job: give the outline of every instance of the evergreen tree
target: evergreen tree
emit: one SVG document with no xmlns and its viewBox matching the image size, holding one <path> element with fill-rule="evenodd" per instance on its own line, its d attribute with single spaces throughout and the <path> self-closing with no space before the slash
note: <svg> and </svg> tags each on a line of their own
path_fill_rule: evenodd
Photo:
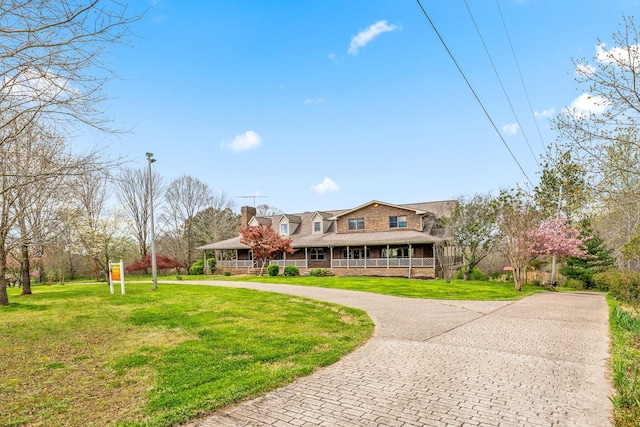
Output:
<svg viewBox="0 0 640 427">
<path fill-rule="evenodd" d="M 614 266 L 615 260 L 611 255 L 612 249 L 607 248 L 603 239 L 593 229 L 589 220 L 582 220 L 581 229 L 581 233 L 582 237 L 587 239 L 584 244 L 588 253 L 588 257 L 584 258 L 575 258 L 571 257 L 567 259 L 564 267 L 559 270 L 561 274 L 571 279 L 579 280 L 585 283 L 586 288 L 592 288 L 596 286 L 593 280 L 593 274 L 606 270 Z"/>
</svg>

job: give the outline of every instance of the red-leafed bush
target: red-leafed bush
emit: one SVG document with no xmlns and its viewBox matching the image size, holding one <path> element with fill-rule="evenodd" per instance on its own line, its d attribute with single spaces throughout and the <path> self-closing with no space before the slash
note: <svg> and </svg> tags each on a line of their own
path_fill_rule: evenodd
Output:
<svg viewBox="0 0 640 427">
<path fill-rule="evenodd" d="M 156 255 L 156 268 L 159 270 L 165 270 L 175 268 L 182 268 L 183 264 L 179 261 L 168 256 Z M 147 254 L 145 257 L 141 258 L 126 266 L 125 265 L 125 270 L 127 273 L 143 271 L 151 268 L 151 255 Z"/>
</svg>

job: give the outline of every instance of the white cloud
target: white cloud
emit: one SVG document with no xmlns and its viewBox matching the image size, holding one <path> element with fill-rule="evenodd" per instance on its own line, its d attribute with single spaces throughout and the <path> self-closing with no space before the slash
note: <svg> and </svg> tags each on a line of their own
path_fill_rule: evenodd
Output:
<svg viewBox="0 0 640 427">
<path fill-rule="evenodd" d="M 324 194 L 328 192 L 336 191 L 340 188 L 339 187 L 331 178 L 325 177 L 323 181 L 322 182 L 318 184 L 313 186 L 313 191 L 319 194 Z"/>
<path fill-rule="evenodd" d="M 352 38 L 348 52 L 348 53 L 352 55 L 356 55 L 359 48 L 366 46 L 369 42 L 379 35 L 384 32 L 390 32 L 396 30 L 398 27 L 395 25 L 389 25 L 386 20 L 382 20 L 375 23 L 365 30 L 360 31 L 357 35 Z"/>
<path fill-rule="evenodd" d="M 515 135 L 518 131 L 520 126 L 516 123 L 513 123 L 502 126 L 502 132 L 507 135 L 510 136 Z"/>
<path fill-rule="evenodd" d="M 62 77 L 47 71 L 43 71 L 36 68 L 26 68 L 11 76 L 6 76 L 2 81 L 1 86 L 6 96 L 13 98 L 18 98 L 20 103 L 33 102 L 43 104 L 49 103 L 56 100 L 65 99 L 79 94 L 72 86 L 70 81 Z"/>
<path fill-rule="evenodd" d="M 248 131 L 243 134 L 237 135 L 233 141 L 229 143 L 221 143 L 222 147 L 229 149 L 235 152 L 243 151 L 247 151 L 253 148 L 257 147 L 261 145 L 262 139 L 256 132 L 252 131 Z"/>
<path fill-rule="evenodd" d="M 534 117 L 537 118 L 547 118 L 553 116 L 555 113 L 555 107 L 551 107 L 551 108 L 541 111 L 535 111 L 534 113 Z"/>
<path fill-rule="evenodd" d="M 596 45 L 596 60 L 603 63 L 616 63 L 622 65 L 629 64 L 630 58 L 634 64 L 638 61 L 640 54 L 640 46 L 636 45 L 627 47 L 628 48 L 615 47 L 610 50 L 606 50 L 606 44 L 603 43 Z"/>
<path fill-rule="evenodd" d="M 309 99 L 305 99 L 304 104 L 318 104 L 323 103 L 325 99 L 323 98 L 316 98 L 318 99 L 311 98 L 307 98 Z"/>
<path fill-rule="evenodd" d="M 593 114 L 600 114 L 606 111 L 610 103 L 602 96 L 595 96 L 585 93 L 574 100 L 568 108 L 570 112 L 577 116 L 585 116 Z"/>
<path fill-rule="evenodd" d="M 594 66 L 587 64 L 582 63 L 577 66 L 575 71 L 577 76 L 580 77 L 588 77 L 594 74 L 596 70 Z"/>
</svg>

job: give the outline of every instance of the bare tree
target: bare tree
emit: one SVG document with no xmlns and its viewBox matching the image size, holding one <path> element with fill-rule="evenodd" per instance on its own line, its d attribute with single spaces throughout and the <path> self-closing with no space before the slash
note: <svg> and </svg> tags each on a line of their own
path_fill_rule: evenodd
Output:
<svg viewBox="0 0 640 427">
<path fill-rule="evenodd" d="M 269 205 L 267 204 L 261 204 L 256 207 L 256 216 L 269 216 L 280 215 L 284 213 L 284 212 L 277 208 Z"/>
<path fill-rule="evenodd" d="M 130 221 L 138 247 L 139 256 L 143 258 L 147 255 L 149 245 L 149 237 L 148 235 L 151 210 L 149 196 L 149 179 L 147 169 L 139 169 L 125 168 L 115 180 L 118 198 L 121 204 L 125 214 Z M 163 180 L 159 173 L 152 169 L 152 182 L 154 193 L 154 210 L 157 211 L 163 198 L 164 186 Z"/>
<path fill-rule="evenodd" d="M 129 17 L 126 4 L 116 1 L 92 0 L 88 1 L 74 0 L 60 1 L 38 0 L 8 0 L 0 3 L 0 73 L 0 130 L 17 123 L 22 124 L 17 130 L 18 134 L 36 122 L 55 130 L 60 134 L 65 134 L 77 125 L 86 125 L 107 131 L 109 121 L 97 106 L 105 99 L 102 89 L 104 85 L 114 74 L 106 63 L 107 48 L 114 43 L 123 42 L 130 31 L 130 25 L 139 19 L 141 15 Z M 6 141 L 0 139 L 0 146 Z"/>
<path fill-rule="evenodd" d="M 212 205 L 213 197 L 209 186 L 196 178 L 189 176 L 183 175 L 170 183 L 165 190 L 165 203 L 162 215 L 164 234 L 162 238 L 164 247 L 172 249 L 170 255 L 184 263 L 187 269 L 194 263 L 198 234 L 198 230 L 195 220 L 196 214 Z"/>
<path fill-rule="evenodd" d="M 528 265 L 537 255 L 535 248 L 536 242 L 532 241 L 529 236 L 532 231 L 537 229 L 541 221 L 541 216 L 530 199 L 524 194 L 520 192 L 503 192 L 500 197 L 500 208 L 499 225 L 500 235 L 499 248 L 508 259 L 513 269 L 515 289 L 519 292 L 526 281 L 526 270 Z"/>
<path fill-rule="evenodd" d="M 122 258 L 133 241 L 128 238 L 127 230 L 129 225 L 123 214 L 115 210 L 109 209 L 106 204 L 106 197 L 108 190 L 108 180 L 105 176 L 97 174 L 84 178 L 82 182 L 77 184 L 78 205 L 76 217 L 76 230 L 78 239 L 87 255 L 93 264 L 93 269 L 96 279 L 103 277 L 108 278 L 108 265 L 109 261 Z"/>
<path fill-rule="evenodd" d="M 46 129 L 33 125 L 11 135 L 11 131 L 16 130 L 16 126 L 10 126 L 0 131 L 3 135 L 4 144 L 0 152 L 0 304 L 9 304 L 6 295 L 6 282 L 4 277 L 7 255 L 14 247 L 22 247 L 23 271 L 30 269 L 26 251 L 33 236 L 27 225 L 26 217 L 34 207 L 53 197 L 53 192 L 62 187 L 67 177 L 82 175 L 88 170 L 95 167 L 95 152 L 85 156 L 74 155 L 69 152 L 63 139 Z"/>
<path fill-rule="evenodd" d="M 581 97 L 583 103 L 590 103 L 592 107 L 588 112 L 574 108 L 565 110 L 552 121 L 559 132 L 559 138 L 566 152 L 572 153 L 572 159 L 582 163 L 585 169 L 593 172 L 591 185 L 597 198 L 599 211 L 602 215 L 596 225 L 609 246 L 614 249 L 619 265 L 624 265 L 628 268 L 640 268 L 640 264 L 624 259 L 620 248 L 640 235 L 638 219 L 640 208 L 640 140 L 637 130 L 640 124 L 640 34 L 632 16 L 624 16 L 619 30 L 611 36 L 612 43 L 606 44 L 599 40 L 593 58 L 574 61 L 578 84 L 588 90 Z"/>
<path fill-rule="evenodd" d="M 70 154 L 61 135 L 70 135 L 74 129 L 86 126 L 101 130 L 114 132 L 99 106 L 105 98 L 102 87 L 114 75 L 106 63 L 107 48 L 114 43 L 121 42 L 129 32 L 129 25 L 140 17 L 129 17 L 126 5 L 115 0 L 65 1 L 33 0 L 9 0 L 0 3 L 0 113 L 0 262 L 0 305 L 8 304 L 6 289 L 6 263 L 11 241 L 26 241 L 27 226 L 22 226 L 24 210 L 33 205 L 27 193 L 33 196 L 40 187 L 47 189 L 54 188 L 59 177 L 77 176 L 108 166 L 95 161 L 100 154 L 95 150 L 77 155 Z M 32 139 L 39 143 L 46 142 L 41 152 L 24 144 Z M 25 236 L 21 238 L 10 234 L 16 230 L 16 224 Z M 29 264 L 25 255 L 24 269 Z"/>
<path fill-rule="evenodd" d="M 459 248 L 450 241 L 442 241 L 434 245 L 434 254 L 439 266 L 444 280 L 448 283 L 450 283 L 453 277 L 455 269 L 458 265 L 456 256 L 459 252 Z"/>
</svg>

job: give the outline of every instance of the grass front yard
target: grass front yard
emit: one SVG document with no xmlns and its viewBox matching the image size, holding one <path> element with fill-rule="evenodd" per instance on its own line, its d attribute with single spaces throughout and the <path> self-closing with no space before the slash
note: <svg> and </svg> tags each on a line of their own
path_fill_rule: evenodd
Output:
<svg viewBox="0 0 640 427">
<path fill-rule="evenodd" d="M 34 295 L 20 298 L 18 289 L 9 289 L 11 305 L 0 308 L 0 359 L 3 363 L 0 378 L 1 426 L 78 426 L 136 425 L 167 426 L 182 422 L 240 400 L 276 388 L 334 362 L 367 340 L 373 330 L 373 324 L 365 312 L 292 296 L 241 289 L 163 284 L 157 292 L 151 291 L 151 283 L 127 284 L 126 295 L 111 295 L 106 284 L 94 284 L 34 287 Z"/>
</svg>

